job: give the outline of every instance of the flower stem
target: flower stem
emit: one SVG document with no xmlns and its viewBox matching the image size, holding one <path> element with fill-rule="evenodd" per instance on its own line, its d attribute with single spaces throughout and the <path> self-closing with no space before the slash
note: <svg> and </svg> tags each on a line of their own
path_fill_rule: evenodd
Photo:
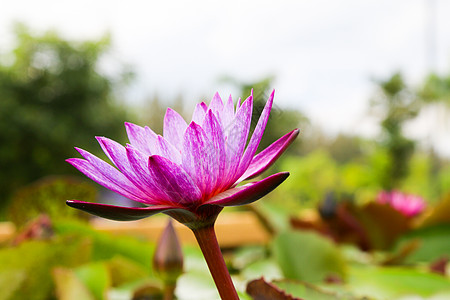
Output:
<svg viewBox="0 0 450 300">
<path fill-rule="evenodd" d="M 171 285 L 165 285 L 164 288 L 164 300 L 173 300 L 174 298 L 175 285 L 173 284 Z"/>
<path fill-rule="evenodd" d="M 193 232 L 201 249 L 213 278 L 219 293 L 222 300 L 239 300 L 237 293 L 232 281 L 224 260 L 216 237 L 213 224 L 205 227 L 193 229 Z"/>
</svg>

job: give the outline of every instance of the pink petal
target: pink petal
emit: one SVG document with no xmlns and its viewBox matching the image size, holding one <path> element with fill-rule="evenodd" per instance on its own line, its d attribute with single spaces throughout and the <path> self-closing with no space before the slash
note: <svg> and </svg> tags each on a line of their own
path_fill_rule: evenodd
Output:
<svg viewBox="0 0 450 300">
<path fill-rule="evenodd" d="M 260 142 L 266 126 L 269 117 L 273 102 L 274 94 L 274 90 L 270 96 L 259 119 L 252 136 L 239 165 L 237 173 L 237 177 L 236 179 L 240 177 L 247 169 L 255 154 Z"/>
<path fill-rule="evenodd" d="M 130 145 L 126 149 L 127 156 L 134 173 L 138 177 L 138 181 L 141 183 L 141 187 L 145 189 L 146 194 L 149 194 L 153 199 L 157 199 L 159 201 L 156 203 L 151 204 L 172 203 L 170 196 L 161 191 L 159 187 L 155 182 L 148 169 L 148 161 L 149 157 Z"/>
<path fill-rule="evenodd" d="M 147 194 L 143 193 L 138 187 L 123 174 L 118 170 L 109 164 L 92 154 L 84 150 L 79 148 L 75 148 L 100 174 L 106 178 L 112 183 L 126 191 L 134 196 L 133 198 L 129 197 L 132 195 L 125 196 L 131 199 L 136 201 L 143 202 L 143 198 L 145 201 L 145 203 L 152 203 L 151 197 L 149 198 Z M 87 174 L 82 171 L 85 175 Z"/>
<path fill-rule="evenodd" d="M 141 191 L 131 184 L 125 176 L 107 163 L 104 163 L 112 168 L 101 166 L 95 163 L 92 163 L 86 160 L 77 158 L 73 158 L 65 160 L 89 178 L 108 189 L 121 195 L 127 198 L 138 202 L 150 204 L 152 201 L 149 197 L 141 192 Z"/>
<path fill-rule="evenodd" d="M 282 137 L 273 143 L 254 157 L 245 173 L 239 178 L 237 182 L 240 182 L 254 177 L 260 174 L 269 168 L 280 156 L 295 139 L 299 135 L 299 130 L 295 129 Z"/>
<path fill-rule="evenodd" d="M 172 202 L 184 205 L 188 205 L 200 202 L 202 198 L 202 195 L 200 190 L 189 175 L 178 165 L 161 156 L 155 155 L 149 157 L 148 168 L 157 188 L 170 196 Z"/>
<path fill-rule="evenodd" d="M 241 158 L 244 151 L 250 129 L 252 110 L 253 102 L 250 96 L 242 105 L 238 110 L 232 123 L 229 127 L 224 129 L 227 140 L 226 141 L 226 176 L 227 180 L 226 185 L 229 186 L 236 180 L 235 175 Z"/>
<path fill-rule="evenodd" d="M 235 206 L 243 205 L 251 203 L 257 200 L 266 195 L 273 190 L 285 180 L 289 176 L 289 172 L 282 172 L 270 176 L 260 181 L 228 190 L 217 195 L 204 203 L 203 205 Z"/>
<path fill-rule="evenodd" d="M 210 104 L 209 107 L 214 113 L 217 117 L 223 111 L 224 105 L 223 107 L 223 102 L 219 94 L 216 92 L 212 99 Z"/>
<path fill-rule="evenodd" d="M 149 190 L 149 188 L 147 184 L 138 173 L 136 173 L 128 158 L 127 152 L 125 147 L 114 141 L 107 138 L 101 137 L 96 137 L 104 151 L 109 157 L 110 159 L 123 174 L 136 186 L 144 193 L 150 197 L 153 197 L 153 195 Z"/>
<path fill-rule="evenodd" d="M 214 187 L 213 185 L 217 181 L 218 166 L 214 164 L 215 158 L 215 152 L 216 152 L 212 143 L 208 138 L 204 130 L 199 125 L 192 121 L 185 133 L 183 147 L 184 149 L 182 153 L 182 166 L 184 169 L 191 177 L 200 189 L 204 197 L 210 195 Z"/>
<path fill-rule="evenodd" d="M 123 207 L 119 206 L 87 202 L 74 200 L 69 200 L 65 202 L 69 206 L 89 213 L 103 218 L 119 221 L 132 221 L 141 219 L 162 212 L 170 211 L 178 207 L 159 205 L 141 208 Z"/>
<path fill-rule="evenodd" d="M 164 129 L 163 127 L 164 138 L 177 148 L 178 150 L 182 151 L 182 143 L 185 131 L 187 127 L 187 124 L 181 115 L 180 115 L 175 111 L 169 108 L 168 108 L 165 115 L 164 120 Z"/>
<path fill-rule="evenodd" d="M 217 174 L 215 174 L 217 181 L 212 185 L 215 187 L 220 187 L 223 182 L 226 164 L 225 140 L 222 128 L 220 123 L 217 119 L 215 115 L 212 110 L 208 110 L 205 117 L 202 127 L 204 129 L 207 136 L 212 143 L 212 149 L 215 153 L 212 158 L 214 159 L 213 164 L 217 166 L 214 170 L 217 170 Z"/>
<path fill-rule="evenodd" d="M 234 104 L 231 95 L 230 95 L 227 102 L 226 103 L 222 112 L 221 117 L 222 123 L 222 127 L 225 128 L 229 127 L 233 120 L 235 113 L 234 108 Z"/>
<path fill-rule="evenodd" d="M 152 154 L 151 149 L 151 145 L 156 140 L 156 135 L 150 128 L 146 127 L 145 128 L 134 124 L 133 123 L 125 122 L 125 126 L 130 143 L 131 144 L 142 152 L 148 155 Z"/>
<path fill-rule="evenodd" d="M 202 103 L 197 104 L 194 110 L 193 114 L 192 121 L 198 124 L 200 124 L 202 123 L 206 113 L 208 107 L 207 106 L 204 102 L 200 102 Z"/>
<path fill-rule="evenodd" d="M 161 136 L 158 136 L 157 139 L 157 144 L 156 142 L 157 149 L 153 154 L 161 155 L 162 156 L 178 164 L 181 164 L 181 152 L 173 145 Z"/>
<path fill-rule="evenodd" d="M 236 112 L 241 106 L 241 98 L 238 98 L 238 101 L 236 107 Z"/>
</svg>

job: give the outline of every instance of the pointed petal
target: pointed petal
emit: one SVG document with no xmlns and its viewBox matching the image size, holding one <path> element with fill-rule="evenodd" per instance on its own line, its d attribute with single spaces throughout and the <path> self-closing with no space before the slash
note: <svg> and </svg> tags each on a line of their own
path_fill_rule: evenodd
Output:
<svg viewBox="0 0 450 300">
<path fill-rule="evenodd" d="M 246 171 L 256 152 L 260 142 L 266 126 L 269 117 L 273 102 L 274 94 L 274 90 L 270 96 L 259 119 L 252 136 L 243 156 L 240 163 L 238 170 L 236 174 L 237 178 L 238 178 Z"/>
<path fill-rule="evenodd" d="M 155 155 L 149 157 L 148 168 L 150 173 L 155 183 L 157 189 L 165 192 L 171 198 L 171 202 L 179 204 L 186 205 L 197 203 L 201 201 L 202 195 L 200 190 L 189 175 L 179 166 L 171 161 L 161 156 Z"/>
<path fill-rule="evenodd" d="M 84 150 L 79 148 L 75 148 L 101 175 L 113 184 L 123 190 L 128 194 L 119 193 L 122 195 L 130 199 L 141 202 L 149 204 L 153 204 L 153 199 L 147 194 L 143 192 L 131 181 L 122 173 L 108 163 L 107 163 L 96 156 Z M 93 180 L 106 187 L 104 184 L 97 181 L 93 179 Z M 87 174 L 82 171 L 85 175 Z M 115 191 L 114 189 L 111 190 Z"/>
<path fill-rule="evenodd" d="M 226 138 L 226 171 L 227 185 L 233 184 L 236 179 L 235 174 L 239 165 L 247 140 L 250 128 L 252 111 L 253 102 L 251 98 L 248 98 L 238 110 L 232 123 L 228 128 L 224 128 Z"/>
<path fill-rule="evenodd" d="M 289 176 L 289 172 L 282 172 L 270 176 L 260 181 L 228 190 L 215 196 L 203 204 L 204 205 L 234 206 L 245 205 L 253 202 L 257 200 L 266 195 L 273 190 L 285 180 Z"/>
<path fill-rule="evenodd" d="M 152 200 L 148 196 L 141 192 L 138 188 L 131 184 L 125 176 L 113 167 L 106 163 L 104 164 L 110 167 L 103 166 L 80 158 L 72 158 L 65 160 L 92 180 L 108 189 L 121 195 L 129 199 L 146 204 L 151 204 Z"/>
<path fill-rule="evenodd" d="M 157 135 L 152 131 L 145 128 L 134 124 L 133 123 L 125 122 L 125 126 L 130 143 L 131 144 L 142 152 L 148 155 L 151 155 L 151 145 L 154 141 Z"/>
<path fill-rule="evenodd" d="M 164 125 L 163 132 L 164 138 L 177 148 L 178 150 L 182 151 L 182 144 L 185 131 L 187 127 L 187 123 L 182 116 L 172 109 L 168 108 L 165 115 L 164 120 Z"/>
<path fill-rule="evenodd" d="M 144 193 L 150 197 L 153 198 L 152 192 L 149 192 L 149 187 L 147 184 L 138 173 L 136 173 L 128 158 L 127 152 L 125 147 L 114 141 L 107 138 L 101 137 L 96 137 L 105 152 L 116 166 L 126 177 L 129 180 Z"/>
<path fill-rule="evenodd" d="M 235 112 L 234 109 L 234 104 L 231 95 L 230 95 L 224 107 L 223 111 L 221 115 L 222 125 L 223 128 L 227 128 L 231 123 L 234 117 Z"/>
<path fill-rule="evenodd" d="M 164 138 L 162 136 L 158 136 L 157 141 L 157 150 L 153 153 L 162 156 L 178 164 L 181 164 L 181 151 L 176 148 L 175 146 L 170 143 Z"/>
<path fill-rule="evenodd" d="M 150 203 L 153 204 L 171 203 L 171 198 L 166 194 L 162 192 L 156 184 L 148 169 L 148 159 L 149 157 L 138 150 L 131 145 L 127 145 L 126 150 L 127 156 L 134 173 L 138 178 L 139 181 L 145 189 L 146 194 L 150 195 L 157 203 Z"/>
<path fill-rule="evenodd" d="M 295 129 L 282 137 L 273 143 L 254 157 L 245 173 L 239 178 L 238 183 L 244 180 L 252 178 L 260 174 L 269 168 L 280 156 L 295 139 L 299 133 L 299 129 Z"/>
<path fill-rule="evenodd" d="M 213 191 L 213 185 L 216 181 L 218 166 L 214 164 L 215 150 L 212 143 L 208 138 L 204 130 L 199 125 L 194 122 L 191 122 L 186 131 L 184 138 L 182 157 L 182 167 L 191 177 L 200 189 L 204 197 L 207 197 Z"/>
<path fill-rule="evenodd" d="M 225 143 L 225 139 L 221 125 L 219 121 L 216 117 L 212 110 L 208 110 L 205 117 L 202 127 L 204 129 L 207 136 L 212 143 L 212 150 L 215 152 L 212 158 L 214 159 L 213 164 L 218 167 L 213 169 L 217 171 L 217 173 L 213 175 L 216 177 L 216 182 L 212 185 L 215 187 L 221 187 L 224 180 L 224 176 L 226 161 Z"/>
<path fill-rule="evenodd" d="M 121 221 L 132 221 L 141 219 L 161 212 L 165 212 L 173 209 L 177 209 L 177 207 L 158 205 L 147 207 L 141 208 L 123 207 L 119 206 L 87 202 L 74 200 L 69 200 L 65 202 L 69 206 L 89 213 L 100 217 L 112 220 Z"/>
<path fill-rule="evenodd" d="M 214 96 L 211 101 L 209 108 L 210 109 L 213 111 L 216 116 L 217 116 L 223 111 L 224 105 L 223 107 L 223 102 L 219 94 L 216 92 Z"/>
<path fill-rule="evenodd" d="M 197 104 L 194 110 L 192 121 L 198 124 L 201 124 L 206 113 L 208 107 L 207 106 L 204 102 L 200 102 L 202 103 Z"/>
<path fill-rule="evenodd" d="M 125 148 L 126 147 L 124 147 L 118 143 L 108 138 L 104 137 L 97 136 L 95 137 L 101 147 L 103 151 L 114 165 L 122 171 L 122 169 L 117 165 L 122 165 L 124 160 L 126 161 Z M 122 150 L 123 147 L 123 152 Z"/>
</svg>

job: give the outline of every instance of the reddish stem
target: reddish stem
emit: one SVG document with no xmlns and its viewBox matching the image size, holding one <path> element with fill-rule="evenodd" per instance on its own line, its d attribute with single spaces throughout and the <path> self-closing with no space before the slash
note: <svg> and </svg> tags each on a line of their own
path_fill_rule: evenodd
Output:
<svg viewBox="0 0 450 300">
<path fill-rule="evenodd" d="M 239 300 L 237 293 L 232 281 L 224 260 L 216 237 L 213 224 L 208 226 L 192 230 L 201 249 L 222 300 Z"/>
</svg>

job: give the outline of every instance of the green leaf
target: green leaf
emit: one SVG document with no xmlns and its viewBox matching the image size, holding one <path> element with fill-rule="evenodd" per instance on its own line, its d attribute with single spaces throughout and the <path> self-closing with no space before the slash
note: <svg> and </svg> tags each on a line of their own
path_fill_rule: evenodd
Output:
<svg viewBox="0 0 450 300">
<path fill-rule="evenodd" d="M 54 284 L 51 275 L 52 268 L 56 266 L 63 266 L 70 267 L 87 262 L 90 255 L 90 246 L 89 239 L 64 236 L 60 236 L 48 241 L 28 241 L 23 243 L 16 247 L 8 247 L 0 250 L 0 272 L 11 272 L 11 276 L 15 276 L 16 272 L 22 272 L 17 282 L 21 287 L 17 288 L 7 300 L 26 299 L 40 300 L 49 299 L 53 292 Z"/>
<path fill-rule="evenodd" d="M 0 273 L 0 300 L 4 300 L 11 299 L 14 293 L 16 293 L 26 278 L 26 272 L 23 270 L 1 270 Z"/>
<path fill-rule="evenodd" d="M 92 260 L 108 260 L 118 255 L 128 258 L 140 264 L 141 265 L 152 274 L 152 259 L 155 247 L 152 243 L 141 241 L 136 238 L 127 236 L 114 236 L 110 234 L 99 232 L 84 224 L 75 222 L 59 222 L 55 224 L 55 232 L 62 234 L 73 234 L 88 237 L 93 240 L 92 251 Z"/>
<path fill-rule="evenodd" d="M 443 292 L 450 291 L 450 280 L 437 274 L 427 273 L 413 269 L 394 267 L 390 268 L 374 267 L 356 267 L 349 270 L 348 288 L 354 293 L 360 296 L 372 297 L 378 299 L 395 299 L 400 296 L 413 295 L 428 297 L 439 292 Z"/>
<path fill-rule="evenodd" d="M 290 231 L 279 234 L 273 241 L 273 249 L 274 255 L 286 278 L 301 280 L 309 282 L 321 282 L 329 276 L 336 275 L 344 278 L 346 274 L 345 270 L 346 266 L 344 260 L 341 254 L 334 244 L 329 240 L 315 233 L 311 232 Z"/>
<path fill-rule="evenodd" d="M 55 268 L 52 273 L 53 277 L 56 287 L 56 293 L 59 300 L 77 300 L 81 299 L 86 300 L 96 300 L 91 293 L 87 288 L 74 273 L 72 270 L 64 268 Z"/>
<path fill-rule="evenodd" d="M 246 292 L 254 299 L 261 300 L 302 300 L 302 299 L 295 297 L 288 293 L 287 293 L 271 283 L 267 282 L 264 278 L 259 278 L 248 283 L 246 288 Z"/>
<path fill-rule="evenodd" d="M 220 298 L 213 280 L 210 274 L 205 272 L 192 271 L 187 273 L 180 276 L 177 282 L 176 295 L 179 300 L 211 300 L 220 299 Z"/>
<path fill-rule="evenodd" d="M 326 291 L 318 287 L 308 283 L 298 281 L 284 280 L 279 280 L 271 282 L 281 289 L 286 293 L 291 295 L 295 297 L 299 297 L 304 299 L 325 300 L 344 300 L 357 299 L 350 295 L 346 295 L 345 293 L 331 292 Z"/>
<path fill-rule="evenodd" d="M 419 247 L 410 255 L 405 260 L 407 263 L 430 262 L 438 259 L 444 256 L 448 256 L 450 252 L 450 224 L 444 224 L 418 229 L 407 234 L 400 238 L 395 247 L 395 251 L 401 248 L 406 244 L 416 240 L 419 242 Z"/>
<path fill-rule="evenodd" d="M 256 245 L 250 246 L 244 246 L 237 249 L 233 251 L 232 266 L 237 269 L 242 269 L 249 265 L 253 263 L 261 260 L 265 258 L 267 250 L 264 246 Z"/>
<path fill-rule="evenodd" d="M 101 300 L 106 299 L 106 294 L 111 285 L 111 280 L 109 272 L 106 263 L 102 262 L 95 262 L 80 267 L 75 270 L 76 275 L 92 293 L 97 300 Z"/>
<path fill-rule="evenodd" d="M 132 260 L 119 255 L 112 258 L 107 264 L 111 278 L 111 282 L 112 286 L 117 286 L 136 281 L 141 280 L 149 276 L 149 270 L 146 269 L 141 265 Z"/>
<path fill-rule="evenodd" d="M 242 271 L 240 275 L 246 279 L 253 279 L 263 277 L 267 280 L 282 278 L 282 272 L 280 268 L 276 262 L 272 259 L 264 259 L 253 263 L 249 265 L 244 269 Z"/>
</svg>

